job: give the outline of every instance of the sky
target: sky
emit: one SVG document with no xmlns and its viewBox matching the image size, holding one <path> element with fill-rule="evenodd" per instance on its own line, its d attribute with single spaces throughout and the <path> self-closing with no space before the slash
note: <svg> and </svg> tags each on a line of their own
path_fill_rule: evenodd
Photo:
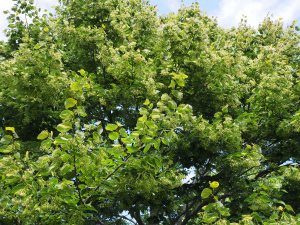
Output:
<svg viewBox="0 0 300 225">
<path fill-rule="evenodd" d="M 208 15 L 216 17 L 220 25 L 227 28 L 238 25 L 238 24 L 243 16 L 247 17 L 248 24 L 255 27 L 268 15 L 273 17 L 274 19 L 278 18 L 282 18 L 285 23 L 289 24 L 294 20 L 300 21 L 300 0 L 150 0 L 151 3 L 157 6 L 161 14 L 166 14 L 170 12 L 176 12 L 183 2 L 188 5 L 195 1 L 199 2 L 201 10 L 206 12 Z M 6 16 L 2 11 L 10 9 L 13 4 L 13 0 L 0 0 L 0 40 L 6 39 L 3 31 L 7 25 Z M 49 9 L 58 1 L 54 0 L 35 0 L 36 4 L 42 8 Z"/>
</svg>

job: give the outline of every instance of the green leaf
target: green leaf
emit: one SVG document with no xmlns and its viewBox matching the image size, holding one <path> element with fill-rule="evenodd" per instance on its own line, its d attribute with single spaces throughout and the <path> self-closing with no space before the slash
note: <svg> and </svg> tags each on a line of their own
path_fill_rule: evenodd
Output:
<svg viewBox="0 0 300 225">
<path fill-rule="evenodd" d="M 133 153 L 137 151 L 139 149 L 130 145 L 127 145 L 126 148 L 128 151 L 128 153 Z"/>
<path fill-rule="evenodd" d="M 203 220 L 205 223 L 206 224 L 211 224 L 215 222 L 218 218 L 218 216 L 214 214 L 204 214 L 203 219 Z"/>
<path fill-rule="evenodd" d="M 55 138 L 54 143 L 56 145 L 64 144 L 68 144 L 68 140 L 69 141 L 67 138 L 58 136 L 58 137 Z"/>
<path fill-rule="evenodd" d="M 34 50 L 37 50 L 41 48 L 43 46 L 39 43 L 38 43 L 34 46 Z"/>
<path fill-rule="evenodd" d="M 175 98 L 179 100 L 181 100 L 183 97 L 183 93 L 177 90 L 172 90 L 172 93 Z"/>
<path fill-rule="evenodd" d="M 176 85 L 175 81 L 173 80 L 171 80 L 169 87 L 169 88 L 174 89 Z"/>
<path fill-rule="evenodd" d="M 182 73 L 177 73 L 179 74 L 175 73 L 172 73 L 173 77 L 173 78 L 176 82 L 178 85 L 178 86 L 183 87 L 185 86 L 185 79 L 189 78 L 188 77 L 188 76 Z"/>
<path fill-rule="evenodd" d="M 150 104 L 149 98 L 148 100 L 147 98 L 143 104 L 147 106 L 148 105 Z"/>
<path fill-rule="evenodd" d="M 96 213 L 98 213 L 98 210 L 94 208 L 91 204 L 87 204 L 79 206 L 81 207 L 85 210 L 83 211 L 92 211 Z M 84 189 L 83 186 L 82 189 Z"/>
<path fill-rule="evenodd" d="M 41 144 L 41 149 L 43 150 L 47 150 L 51 147 L 52 143 L 53 142 L 49 139 L 42 141 Z"/>
<path fill-rule="evenodd" d="M 119 133 L 117 132 L 111 132 L 109 135 L 109 139 L 113 140 L 117 140 L 119 137 Z"/>
<path fill-rule="evenodd" d="M 44 27 L 43 31 L 47 33 L 49 32 L 49 28 L 48 27 Z"/>
<path fill-rule="evenodd" d="M 156 129 L 157 127 L 155 123 L 153 121 L 149 120 L 150 121 L 146 121 L 146 125 L 151 129 Z"/>
<path fill-rule="evenodd" d="M 169 145 L 170 141 L 171 140 L 167 137 L 162 137 L 161 140 L 162 143 L 166 145 Z"/>
<path fill-rule="evenodd" d="M 85 111 L 84 107 L 80 106 L 78 106 L 76 112 L 79 116 L 84 117 L 88 116 L 87 115 L 86 111 Z"/>
<path fill-rule="evenodd" d="M 133 141 L 129 138 L 128 137 L 124 138 L 121 138 L 121 141 L 125 144 L 131 144 L 132 142 Z"/>
<path fill-rule="evenodd" d="M 68 109 L 73 107 L 77 104 L 77 100 L 76 100 L 72 98 L 68 98 L 65 102 L 65 108 Z"/>
<path fill-rule="evenodd" d="M 144 153 L 146 153 L 150 150 L 151 146 L 151 144 L 147 144 L 143 150 Z"/>
<path fill-rule="evenodd" d="M 291 205 L 287 204 L 286 203 L 285 207 L 287 211 L 294 212 L 294 211 Z"/>
<path fill-rule="evenodd" d="M 149 113 L 147 109 L 142 107 L 142 108 L 139 109 L 140 115 L 142 115 L 147 116 Z"/>
<path fill-rule="evenodd" d="M 65 110 L 60 113 L 60 118 L 62 118 L 64 120 L 68 120 L 72 119 L 74 115 L 73 111 L 69 110 Z"/>
<path fill-rule="evenodd" d="M 70 86 L 70 88 L 71 90 L 76 92 L 77 91 L 81 90 L 82 87 L 81 86 L 78 82 L 72 82 Z"/>
<path fill-rule="evenodd" d="M 151 117 L 153 120 L 156 120 L 161 118 L 161 115 L 159 114 L 152 114 Z"/>
<path fill-rule="evenodd" d="M 46 130 L 43 131 L 39 134 L 37 138 L 38 140 L 42 140 L 46 139 L 49 135 L 49 132 Z"/>
<path fill-rule="evenodd" d="M 163 101 L 168 101 L 170 98 L 168 94 L 162 94 L 161 99 Z"/>
<path fill-rule="evenodd" d="M 142 139 L 142 142 L 146 144 L 147 143 L 149 143 L 153 141 L 153 138 L 152 138 L 148 136 L 144 136 Z"/>
<path fill-rule="evenodd" d="M 128 135 L 125 128 L 121 128 L 119 131 L 120 135 L 123 137 L 127 137 Z"/>
<path fill-rule="evenodd" d="M 13 140 L 13 137 L 10 135 L 6 135 L 2 137 L 0 141 L 0 143 L 6 145 L 10 144 Z"/>
<path fill-rule="evenodd" d="M 115 131 L 118 127 L 118 125 L 114 124 L 109 124 L 106 126 L 106 130 L 109 131 Z"/>
<path fill-rule="evenodd" d="M 62 175 L 64 175 L 70 172 L 72 172 L 73 168 L 74 167 L 69 164 L 63 164 L 65 165 L 61 167 L 60 171 Z"/>
<path fill-rule="evenodd" d="M 140 135 L 141 134 L 137 131 L 135 131 L 130 134 L 130 135 L 135 138 L 139 137 Z"/>
<path fill-rule="evenodd" d="M 1 147 L 0 148 L 0 153 L 5 153 L 3 154 L 11 153 L 13 151 L 13 147 L 10 145 L 11 146 Z"/>
<path fill-rule="evenodd" d="M 64 123 L 62 123 L 58 125 L 56 129 L 60 132 L 62 133 L 67 132 L 72 129 L 72 124 L 68 122 Z"/>
<path fill-rule="evenodd" d="M 138 118 L 138 121 L 142 123 L 146 122 L 147 120 L 147 116 L 144 115 L 144 116 Z"/>
<path fill-rule="evenodd" d="M 18 194 L 19 191 L 23 190 L 26 186 L 26 184 L 24 183 L 22 183 L 17 185 L 10 191 L 14 194 Z"/>
<path fill-rule="evenodd" d="M 212 190 L 209 188 L 204 188 L 202 192 L 201 191 L 201 196 L 204 200 L 205 199 L 211 196 L 212 194 Z"/>
<path fill-rule="evenodd" d="M 118 127 L 122 127 L 123 125 L 121 123 L 117 122 L 116 123 Z"/>
<path fill-rule="evenodd" d="M 85 76 L 86 72 L 84 69 L 80 69 L 78 72 L 81 74 L 79 75 Z"/>
<path fill-rule="evenodd" d="M 159 138 L 158 141 L 157 139 L 154 143 L 154 148 L 157 150 L 159 150 L 161 142 Z"/>
</svg>

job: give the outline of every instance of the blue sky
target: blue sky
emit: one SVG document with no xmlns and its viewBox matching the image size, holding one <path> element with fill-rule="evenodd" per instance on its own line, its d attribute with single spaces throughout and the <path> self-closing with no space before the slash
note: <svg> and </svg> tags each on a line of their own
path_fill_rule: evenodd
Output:
<svg viewBox="0 0 300 225">
<path fill-rule="evenodd" d="M 169 13 L 171 11 L 175 11 L 179 8 L 181 4 L 181 0 L 150 0 L 151 3 L 157 5 L 160 12 L 160 13 L 165 14 Z M 193 4 L 191 3 L 196 2 L 200 3 L 202 10 L 203 10 L 212 14 L 214 10 L 218 8 L 218 3 L 219 5 L 220 0 L 185 0 L 184 3 L 188 5 Z"/>
<path fill-rule="evenodd" d="M 237 26 L 242 16 L 246 16 L 249 24 L 255 27 L 268 15 L 270 15 L 274 18 L 281 18 L 288 24 L 295 20 L 300 21 L 300 0 L 184 0 L 184 4 L 188 5 L 195 1 L 199 2 L 201 9 L 211 16 L 215 16 L 221 26 L 226 27 Z M 160 13 L 163 14 L 178 10 L 182 3 L 182 0 L 150 0 L 151 4 L 157 5 Z M 2 13 L 2 11 L 9 9 L 13 4 L 12 0 L 1 0 L 0 9 L 0 40 L 5 38 L 4 37 L 3 31 L 7 25 L 5 18 L 7 16 Z M 42 8 L 51 9 L 51 5 L 53 5 L 58 1 L 54 0 L 35 0 L 37 5 Z"/>
</svg>

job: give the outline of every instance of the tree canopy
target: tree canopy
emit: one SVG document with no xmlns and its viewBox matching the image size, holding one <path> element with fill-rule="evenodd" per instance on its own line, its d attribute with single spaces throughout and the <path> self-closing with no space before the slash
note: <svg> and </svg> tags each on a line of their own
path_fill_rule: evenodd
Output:
<svg viewBox="0 0 300 225">
<path fill-rule="evenodd" d="M 33 0 L 14 0 L 15 4 L 8 15 L 7 41 L 0 42 L 0 193 L 0 224 L 13 225 L 191 225 L 209 224 L 228 225 L 278 224 L 287 225 L 300 224 L 300 43 L 300 37 L 296 24 L 284 26 L 284 21 L 267 18 L 256 28 L 249 26 L 244 18 L 236 28 L 226 29 L 218 26 L 217 21 L 201 11 L 196 3 L 188 7 L 182 6 L 178 12 L 163 16 L 158 15 L 156 7 L 143 0 L 61 0 L 54 14 L 36 9 Z"/>
</svg>

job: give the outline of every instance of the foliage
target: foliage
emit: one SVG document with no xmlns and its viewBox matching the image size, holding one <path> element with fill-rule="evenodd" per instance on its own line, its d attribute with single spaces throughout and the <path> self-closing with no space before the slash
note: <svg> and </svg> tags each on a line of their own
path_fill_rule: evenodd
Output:
<svg viewBox="0 0 300 225">
<path fill-rule="evenodd" d="M 295 24 L 285 28 L 282 21 L 274 21 L 267 17 L 257 29 L 248 26 L 244 19 L 237 28 L 223 29 L 213 20 L 200 11 L 198 4 L 181 8 L 178 12 L 162 17 L 158 16 L 155 7 L 142 0 L 61 0 L 55 15 L 36 9 L 32 0 L 15 0 L 15 5 L 9 13 L 8 41 L 0 43 L 0 112 L 1 116 L 0 149 L 0 224 L 35 225 L 74 225 L 125 224 L 152 225 L 239 224 L 245 225 L 260 224 L 300 224 L 300 172 L 299 168 L 300 152 L 300 85 L 299 81 L 300 65 L 300 37 Z"/>
</svg>

